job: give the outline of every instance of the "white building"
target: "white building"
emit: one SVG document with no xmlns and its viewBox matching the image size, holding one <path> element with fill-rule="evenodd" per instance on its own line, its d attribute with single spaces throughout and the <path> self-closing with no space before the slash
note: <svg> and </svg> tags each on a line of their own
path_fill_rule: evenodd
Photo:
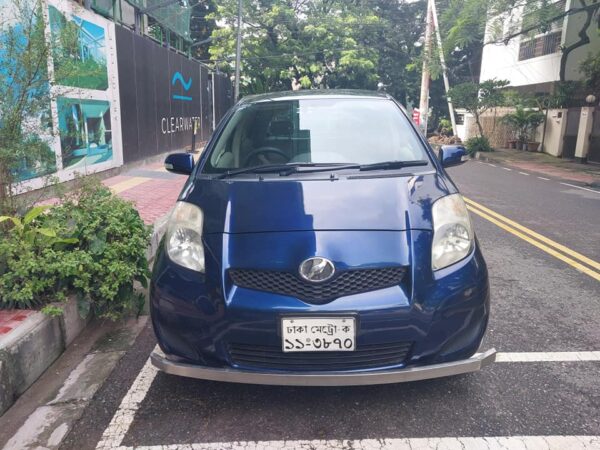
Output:
<svg viewBox="0 0 600 450">
<path fill-rule="evenodd" d="M 493 20 L 487 23 L 486 42 L 483 49 L 480 79 L 485 80 L 493 78 L 509 80 L 512 87 L 530 86 L 532 92 L 548 92 L 554 83 L 560 80 L 561 59 L 563 55 L 562 49 L 578 41 L 578 34 L 587 15 L 583 12 L 568 15 L 562 20 L 555 23 L 549 32 L 532 36 L 523 34 L 512 39 L 507 43 L 493 43 L 513 33 L 527 23 L 527 14 L 522 8 L 513 13 L 512 17 L 505 17 L 503 30 L 494 30 Z M 596 19 L 592 21 L 586 32 L 591 42 L 569 53 L 566 64 L 565 80 L 581 80 L 578 64 L 590 54 L 600 50 L 600 34 L 598 33 Z M 579 0 L 559 0 L 556 4 L 557 10 L 570 10 L 581 6 Z"/>
<path fill-rule="evenodd" d="M 481 65 L 480 81 L 494 78 L 508 80 L 511 87 L 524 92 L 539 93 L 552 93 L 556 84 L 561 80 L 561 64 L 564 54 L 564 49 L 580 40 L 579 34 L 584 26 L 587 16 L 586 12 L 582 11 L 570 14 L 553 24 L 548 32 L 535 35 L 527 34 L 518 35 L 505 43 L 501 41 L 534 24 L 523 7 L 503 16 L 500 20 L 492 19 L 488 21 Z M 588 160 L 600 163 L 600 113 L 594 112 L 598 107 L 580 107 L 560 110 L 553 110 L 549 112 L 545 135 L 542 136 L 543 126 L 538 132 L 538 138 L 543 144 L 543 151 L 558 156 L 584 161 Z M 594 54 L 600 51 L 600 35 L 595 14 L 586 32 L 590 42 L 570 52 L 565 58 L 564 81 L 581 81 L 583 77 L 579 70 L 580 63 L 590 54 Z M 559 0 L 554 3 L 557 12 L 575 10 L 583 6 L 579 0 Z M 578 99 L 584 99 L 589 93 L 582 91 L 577 93 Z M 598 116 L 597 123 L 593 124 L 593 116 Z"/>
</svg>

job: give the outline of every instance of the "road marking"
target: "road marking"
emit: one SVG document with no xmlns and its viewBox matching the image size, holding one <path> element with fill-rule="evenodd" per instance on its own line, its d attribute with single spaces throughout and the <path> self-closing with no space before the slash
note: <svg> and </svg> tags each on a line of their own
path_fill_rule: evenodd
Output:
<svg viewBox="0 0 600 450">
<path fill-rule="evenodd" d="M 143 177 L 132 177 L 132 178 L 122 181 L 110 186 L 110 189 L 116 194 L 120 193 L 151 180 L 151 178 Z"/>
<path fill-rule="evenodd" d="M 97 444 L 96 449 L 112 449 L 120 447 L 122 441 L 129 429 L 134 419 L 135 415 L 146 395 L 158 371 L 158 369 L 148 359 L 121 402 L 119 407 L 108 426 L 105 430 L 99 443 Z"/>
<path fill-rule="evenodd" d="M 233 443 L 205 444 L 192 444 L 169 446 L 122 447 L 121 444 L 129 429 L 159 370 L 153 366 L 149 357 L 142 369 L 125 395 L 96 447 L 96 450 L 107 450 L 112 449 L 127 450 L 135 448 L 148 450 L 159 449 L 206 449 L 260 449 L 273 447 L 273 442 L 279 443 L 284 441 L 235 443 L 241 447 L 232 447 Z M 577 362 L 600 361 L 600 351 L 586 351 L 584 352 L 499 352 L 496 356 L 496 362 L 508 363 L 525 362 Z M 400 445 L 410 445 L 406 448 L 438 448 L 433 444 L 429 447 L 427 442 L 440 442 L 439 437 L 429 439 L 406 439 L 402 440 L 386 439 L 385 442 L 398 443 L 398 446 L 391 445 L 379 448 L 401 449 Z M 277 448 L 349 448 L 346 446 L 337 447 L 332 443 L 349 441 L 285 441 L 292 446 Z M 516 439 L 572 439 L 574 445 L 582 445 L 577 436 L 553 436 L 541 437 L 532 437 L 459 438 L 457 439 L 484 439 L 490 442 L 488 447 L 480 448 L 495 448 L 493 439 L 507 440 Z M 561 445 L 542 448 L 561 449 L 565 447 L 562 441 L 555 441 Z M 457 445 L 456 438 L 441 438 L 455 440 L 442 443 Z M 600 438 L 591 436 L 592 441 L 583 442 L 593 443 Z M 319 446 L 311 447 L 313 442 L 320 442 Z M 371 440 L 353 441 L 354 442 L 372 442 Z M 597 448 L 575 446 L 570 448 Z M 514 440 L 515 445 L 523 445 Z M 473 441 L 474 446 L 479 441 Z M 600 450 L 600 440 L 597 447 Z M 364 448 L 359 446 L 354 448 L 359 449 Z M 505 448 L 513 448 L 511 445 Z M 154 350 L 158 349 L 157 345 Z"/>
<path fill-rule="evenodd" d="M 536 178 L 546 181 L 550 181 L 550 179 L 548 178 L 543 177 L 539 176 Z"/>
<path fill-rule="evenodd" d="M 512 227 L 525 233 L 549 246 L 554 248 L 586 264 L 599 271 L 600 271 L 600 263 L 546 237 L 518 223 L 513 221 L 502 215 L 476 202 L 467 198 L 464 198 L 465 202 L 472 208 L 476 208 L 478 210 L 472 209 L 470 210 L 483 217 L 482 211 L 488 215 L 484 218 L 491 216 L 503 222 Z M 523 239 L 531 243 L 532 243 L 531 239 L 527 237 Z M 500 228 L 507 229 L 504 225 Z M 494 221 L 494 223 L 499 224 Z M 538 246 L 537 244 L 532 244 Z"/>
<path fill-rule="evenodd" d="M 495 164 L 487 163 L 487 165 L 493 167 L 497 167 Z"/>
<path fill-rule="evenodd" d="M 512 169 L 511 168 L 503 167 L 502 168 L 502 169 L 508 171 L 512 171 Z"/>
<path fill-rule="evenodd" d="M 600 450 L 600 436 L 500 436 L 498 437 L 452 437 L 430 438 L 378 439 L 336 440 L 311 440 L 245 441 L 164 445 L 136 447 L 120 447 L 119 450 L 219 450 L 223 449 L 232 450 L 279 450 L 287 449 L 310 450 L 345 449 L 368 450 L 415 450 L 444 449 L 449 450 L 474 449 L 485 450 L 518 449 L 562 450 L 566 449 L 577 450 Z"/>
<path fill-rule="evenodd" d="M 510 233 L 520 238 L 560 260 L 570 265 L 585 274 L 586 274 L 600 282 L 600 273 L 594 271 L 572 259 L 537 241 L 507 225 L 484 213 L 475 209 L 471 206 L 468 206 L 468 209 L 478 215 Z"/>
<path fill-rule="evenodd" d="M 531 174 L 523 172 L 517 172 L 522 175 L 528 176 Z"/>
<path fill-rule="evenodd" d="M 600 191 L 592 189 L 574 185 L 567 183 L 561 182 L 560 184 L 574 188 L 575 188 L 592 192 L 599 194 L 600 194 Z"/>
<path fill-rule="evenodd" d="M 600 361 L 600 351 L 585 351 L 583 352 L 526 352 L 508 353 L 500 352 L 496 354 L 496 362 L 579 362 Z"/>
</svg>

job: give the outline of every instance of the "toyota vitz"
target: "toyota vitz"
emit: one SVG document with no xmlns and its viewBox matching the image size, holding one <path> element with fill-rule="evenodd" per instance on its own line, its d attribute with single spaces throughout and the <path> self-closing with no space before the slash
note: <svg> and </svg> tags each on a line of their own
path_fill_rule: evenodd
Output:
<svg viewBox="0 0 600 450">
<path fill-rule="evenodd" d="M 152 354 L 153 364 L 167 373 L 210 380 L 262 384 L 301 385 L 355 385 L 403 382 L 474 372 L 495 360 L 495 349 L 476 354 L 486 330 L 489 313 L 489 291 L 487 270 L 463 199 L 443 168 L 464 162 L 466 150 L 457 146 L 443 147 L 436 157 L 403 108 L 388 95 L 361 91 L 314 91 L 253 96 L 241 101 L 225 116 L 196 165 L 190 154 L 172 154 L 164 161 L 168 171 L 190 175 L 170 218 L 164 240 L 156 257 L 151 286 L 151 317 L 160 348 Z"/>
</svg>

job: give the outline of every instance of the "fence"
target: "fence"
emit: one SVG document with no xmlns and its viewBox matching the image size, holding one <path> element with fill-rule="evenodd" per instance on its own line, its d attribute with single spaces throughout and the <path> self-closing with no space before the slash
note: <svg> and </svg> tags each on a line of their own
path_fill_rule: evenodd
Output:
<svg viewBox="0 0 600 450">
<path fill-rule="evenodd" d="M 217 123 L 233 103 L 230 81 L 222 75 L 209 74 L 205 66 L 159 45 L 148 39 L 120 26 L 116 26 L 116 36 L 123 144 L 123 162 L 129 162 L 166 152 L 188 149 L 191 145 L 194 124 L 199 131 L 199 140 L 206 140 L 212 131 L 214 123 Z"/>
</svg>

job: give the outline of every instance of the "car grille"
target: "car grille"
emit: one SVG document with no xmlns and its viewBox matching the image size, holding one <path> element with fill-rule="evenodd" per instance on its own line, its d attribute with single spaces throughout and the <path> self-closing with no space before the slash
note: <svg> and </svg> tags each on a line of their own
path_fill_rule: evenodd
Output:
<svg viewBox="0 0 600 450">
<path fill-rule="evenodd" d="M 254 368 L 279 370 L 312 371 L 356 370 L 399 365 L 405 362 L 412 346 L 412 342 L 399 342 L 393 343 L 358 346 L 355 351 L 347 352 L 302 352 L 284 353 L 278 346 L 263 346 L 243 344 L 229 344 L 229 354 L 233 363 L 239 366 Z"/>
<path fill-rule="evenodd" d="M 406 267 L 389 267 L 378 269 L 357 269 L 342 271 L 331 280 L 321 283 L 312 283 L 302 280 L 294 274 L 288 272 L 259 270 L 231 269 L 229 273 L 234 283 L 240 287 L 295 297 L 314 304 L 324 303 L 344 296 L 381 289 L 397 285 L 401 282 L 406 272 Z"/>
</svg>

